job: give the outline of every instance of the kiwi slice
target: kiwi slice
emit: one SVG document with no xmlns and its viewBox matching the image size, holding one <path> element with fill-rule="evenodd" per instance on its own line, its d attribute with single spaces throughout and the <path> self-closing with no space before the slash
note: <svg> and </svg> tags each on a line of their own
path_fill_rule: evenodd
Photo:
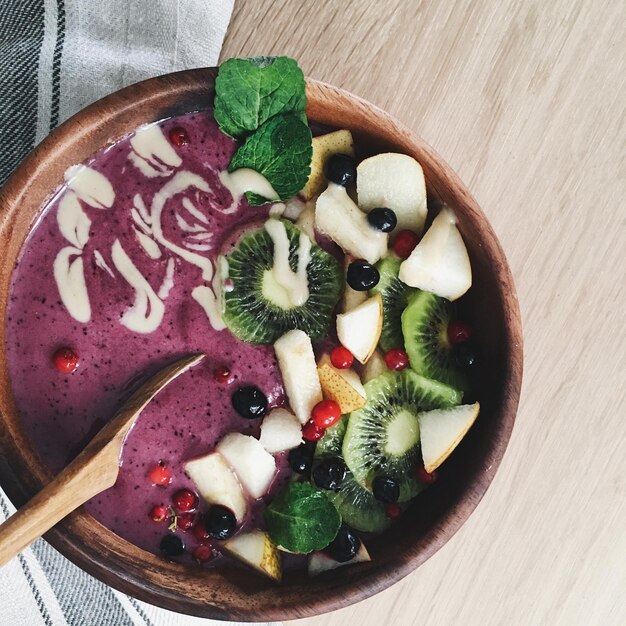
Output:
<svg viewBox="0 0 626 626">
<path fill-rule="evenodd" d="M 322 438 L 316 443 L 315 458 L 320 458 L 328 456 L 341 456 L 342 452 L 342 445 L 347 426 L 348 416 L 344 414 L 337 423 L 326 429 Z"/>
<path fill-rule="evenodd" d="M 409 296 L 408 304 L 401 317 L 406 352 L 409 356 L 410 367 L 416 372 L 425 377 L 440 381 L 463 390 L 467 390 L 467 379 L 462 373 L 455 369 L 453 362 L 452 348 L 449 342 L 447 330 L 452 314 L 452 304 L 447 300 L 425 291 L 417 291 Z"/>
<path fill-rule="evenodd" d="M 288 330 L 299 329 L 305 331 L 314 341 L 326 335 L 331 319 L 333 310 L 339 298 L 342 286 L 342 273 L 336 260 L 317 245 L 311 243 L 310 260 L 306 268 L 308 281 L 309 297 L 303 305 L 292 306 L 283 289 L 274 281 L 271 271 L 274 261 L 274 243 L 268 232 L 262 228 L 244 236 L 233 251 L 225 257 L 228 263 L 228 272 L 233 284 L 233 290 L 223 292 L 224 307 L 223 320 L 231 332 L 241 340 L 255 344 L 272 343 Z M 289 264 L 294 273 L 297 268 L 300 237 L 305 235 L 290 222 L 281 220 L 285 227 L 289 243 Z"/>
<path fill-rule="evenodd" d="M 378 474 L 395 478 L 400 484 L 400 503 L 415 497 L 422 487 L 413 475 L 419 459 L 419 433 L 418 412 L 457 405 L 462 399 L 461 392 L 445 384 L 425 378 L 410 370 L 399 372 L 387 372 L 365 384 L 368 401 L 364 407 L 350 414 L 343 445 L 343 456 L 348 467 L 357 482 L 369 491 L 373 480 Z"/>
<path fill-rule="evenodd" d="M 380 275 L 380 279 L 377 285 L 369 292 L 373 295 L 380 293 L 382 297 L 383 313 L 383 324 L 379 344 L 383 352 L 396 348 L 404 349 L 404 341 L 402 331 L 401 316 L 407 305 L 408 298 L 415 290 L 402 282 L 398 277 L 399 270 L 402 260 L 391 254 L 376 265 Z"/>
</svg>

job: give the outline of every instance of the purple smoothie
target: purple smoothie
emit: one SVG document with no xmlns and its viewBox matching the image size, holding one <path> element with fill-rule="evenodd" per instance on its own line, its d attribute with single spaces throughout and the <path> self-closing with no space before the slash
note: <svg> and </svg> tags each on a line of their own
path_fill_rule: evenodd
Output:
<svg viewBox="0 0 626 626">
<path fill-rule="evenodd" d="M 53 272 L 54 259 L 68 243 L 56 223 L 59 205 L 68 189 L 63 185 L 43 210 L 22 251 L 14 272 L 7 315 L 7 351 L 13 390 L 26 429 L 45 463 L 56 473 L 76 455 L 112 414 L 133 383 L 176 357 L 193 352 L 207 353 L 205 361 L 180 377 L 156 397 L 143 412 L 125 443 L 119 477 L 115 486 L 85 504 L 88 511 L 107 528 L 140 547 L 158 554 L 158 543 L 167 532 L 166 525 L 150 522 L 147 515 L 154 504 L 169 504 L 175 490 L 192 484 L 183 474 L 182 464 L 191 458 L 208 453 L 226 433 L 237 431 L 258 436 L 259 420 L 250 421 L 238 416 L 231 405 L 231 393 L 241 384 L 256 384 L 267 396 L 272 407 L 284 403 L 284 391 L 272 346 L 256 346 L 240 342 L 227 330 L 215 331 L 201 306 L 191 295 L 195 287 L 208 284 L 201 268 L 160 245 L 160 258 L 152 258 L 139 243 L 132 214 L 138 193 L 149 208 L 156 194 L 181 170 L 202 176 L 211 190 L 189 189 L 169 199 L 162 210 L 161 227 L 166 238 L 182 248 L 195 241 L 195 254 L 215 259 L 222 245 L 233 240 L 234 232 L 267 217 L 268 207 L 250 207 L 242 198 L 235 212 L 224 214 L 234 198 L 219 180 L 218 172 L 226 169 L 236 144 L 218 130 L 210 112 L 195 112 L 159 123 L 165 138 L 175 126 L 184 128 L 190 140 L 186 145 L 173 146 L 182 162 L 170 171 L 158 159 L 155 166 L 166 174 L 148 177 L 129 161 L 131 136 L 100 152 L 87 165 L 108 178 L 116 196 L 111 208 L 95 208 L 81 201 L 82 209 L 91 221 L 88 240 L 80 253 L 91 310 L 90 320 L 82 324 L 71 316 L 61 300 Z M 170 264 L 174 264 L 173 283 L 164 300 L 164 315 L 157 329 L 147 334 L 131 331 L 120 322 L 135 300 L 135 292 L 116 270 L 111 251 L 116 239 L 156 293 L 163 285 Z M 71 347 L 80 357 L 80 367 L 72 374 L 62 374 L 55 369 L 50 356 L 61 346 Z M 167 488 L 152 486 L 146 473 L 161 460 L 174 470 L 174 482 Z M 230 385 L 213 380 L 213 369 L 226 365 L 234 376 Z M 273 493 L 289 474 L 284 454 L 277 456 L 279 471 L 272 489 Z M 245 526 L 258 523 L 260 501 L 254 505 Z M 191 533 L 178 532 L 190 549 L 197 544 Z M 201 226 L 212 235 L 209 239 L 193 238 Z M 190 201 L 201 216 L 190 214 L 184 205 Z M 192 229 L 181 230 L 178 214 Z"/>
</svg>

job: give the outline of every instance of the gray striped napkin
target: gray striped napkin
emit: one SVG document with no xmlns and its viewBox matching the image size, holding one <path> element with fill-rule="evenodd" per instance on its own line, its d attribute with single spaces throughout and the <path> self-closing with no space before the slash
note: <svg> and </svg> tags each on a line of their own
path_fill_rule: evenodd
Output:
<svg viewBox="0 0 626 626">
<path fill-rule="evenodd" d="M 4 182 L 21 159 L 57 125 L 91 102 L 126 85 L 156 75 L 177 70 L 216 64 L 233 6 L 232 0 L 0 0 L 0 134 L 3 138 L 3 149 L 0 153 L 0 185 Z M 0 623 L 15 626 L 183 626 L 212 623 L 162 610 L 124 595 L 104 585 L 70 563 L 43 540 L 39 540 L 0 571 Z M 0 488 L 0 522 L 15 511 Z"/>
</svg>

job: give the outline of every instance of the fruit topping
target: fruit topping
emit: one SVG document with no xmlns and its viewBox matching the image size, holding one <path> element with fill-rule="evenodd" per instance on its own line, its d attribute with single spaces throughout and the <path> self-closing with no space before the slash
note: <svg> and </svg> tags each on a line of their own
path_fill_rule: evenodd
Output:
<svg viewBox="0 0 626 626">
<path fill-rule="evenodd" d="M 230 554 L 265 575 L 274 580 L 279 581 L 282 576 L 282 571 L 279 553 L 276 546 L 269 537 L 268 533 L 258 530 L 253 530 L 251 532 L 240 534 L 224 543 L 223 548 Z"/>
<path fill-rule="evenodd" d="M 80 363 L 78 355 L 70 348 L 66 347 L 62 347 L 55 351 L 52 357 L 52 360 L 55 367 L 59 372 L 68 374 L 73 372 L 78 368 Z"/>
<path fill-rule="evenodd" d="M 308 474 L 311 469 L 315 447 L 310 442 L 305 442 L 296 448 L 290 451 L 288 457 L 289 466 L 295 473 L 302 474 Z"/>
<path fill-rule="evenodd" d="M 206 530 L 206 529 L 202 519 L 201 521 L 193 526 L 193 534 L 196 540 L 202 543 L 208 542 L 212 538 Z"/>
<path fill-rule="evenodd" d="M 325 163 L 325 176 L 329 182 L 345 187 L 356 182 L 357 171 L 354 159 L 348 155 L 339 153 L 330 156 Z"/>
<path fill-rule="evenodd" d="M 340 487 L 346 476 L 347 470 L 345 463 L 339 458 L 328 457 L 323 459 L 313 468 L 312 475 L 313 480 L 316 486 L 322 489 L 337 491 Z"/>
<path fill-rule="evenodd" d="M 343 129 L 312 138 L 312 150 L 311 173 L 308 180 L 301 193 L 305 199 L 309 200 L 318 195 L 324 190 L 327 184 L 327 180 L 324 171 L 326 163 L 332 155 L 338 154 L 354 156 L 353 140 L 351 131 Z"/>
<path fill-rule="evenodd" d="M 224 366 L 220 366 L 215 368 L 213 372 L 213 379 L 217 382 L 222 383 L 226 383 L 232 381 L 232 375 L 231 370 Z"/>
<path fill-rule="evenodd" d="M 447 332 L 449 342 L 454 345 L 468 341 L 472 338 L 472 330 L 469 324 L 463 321 L 457 320 L 453 320 L 449 322 Z"/>
<path fill-rule="evenodd" d="M 195 547 L 192 553 L 193 558 L 199 563 L 203 563 L 207 562 L 213 558 L 213 552 L 210 546 L 206 545 L 200 545 Z"/>
<path fill-rule="evenodd" d="M 294 414 L 287 410 L 282 408 L 275 408 L 264 419 L 261 425 L 261 433 L 259 441 L 266 451 L 273 454 L 295 448 L 301 444 L 302 440 L 302 427 L 299 420 Z"/>
<path fill-rule="evenodd" d="M 400 371 L 407 368 L 409 364 L 409 359 L 408 355 L 404 350 L 398 349 L 392 349 L 387 352 L 384 357 L 386 366 L 390 370 L 396 371 Z"/>
<path fill-rule="evenodd" d="M 170 130 L 169 137 L 172 144 L 178 147 L 189 144 L 190 140 L 188 135 L 185 129 L 181 127 L 176 127 Z"/>
<path fill-rule="evenodd" d="M 376 286 L 380 280 L 380 276 L 376 267 L 364 260 L 356 260 L 349 264 L 347 271 L 347 283 L 354 291 L 368 291 Z"/>
<path fill-rule="evenodd" d="M 344 563 L 354 558 L 358 552 L 361 545 L 361 541 L 354 531 L 342 525 L 334 539 L 328 546 L 325 551 L 329 555 L 338 562 Z"/>
<path fill-rule="evenodd" d="M 305 441 L 310 442 L 315 442 L 319 440 L 323 437 L 324 433 L 324 429 L 317 426 L 311 418 L 303 427 L 302 430 L 302 436 Z"/>
<path fill-rule="evenodd" d="M 390 520 L 394 520 L 398 518 L 401 514 L 401 509 L 399 505 L 395 503 L 388 503 L 385 508 L 385 512 L 387 516 Z"/>
<path fill-rule="evenodd" d="M 160 543 L 160 550 L 163 555 L 167 557 L 173 557 L 182 555 L 186 549 L 181 538 L 173 534 L 169 534 L 164 536 Z"/>
<path fill-rule="evenodd" d="M 388 208 L 374 208 L 368 213 L 367 218 L 371 226 L 385 233 L 393 232 L 397 224 L 397 218 L 395 212 Z"/>
<path fill-rule="evenodd" d="M 398 258 L 403 259 L 407 259 L 411 254 L 420 241 L 419 236 L 414 232 L 410 230 L 402 230 L 397 235 L 393 243 L 393 251 Z"/>
<path fill-rule="evenodd" d="M 165 486 L 170 485 L 173 479 L 173 475 L 171 469 L 162 461 L 161 461 L 149 471 L 148 476 L 153 485 L 158 486 Z"/>
<path fill-rule="evenodd" d="M 397 480 L 394 479 L 387 476 L 376 476 L 372 483 L 372 491 L 375 498 L 381 502 L 389 504 L 397 502 L 400 496 L 400 486 Z"/>
<path fill-rule="evenodd" d="M 233 512 L 229 509 L 220 505 L 213 505 L 204 516 L 204 525 L 207 532 L 213 539 L 223 540 L 227 539 L 233 535 L 237 526 L 237 521 Z"/>
<path fill-rule="evenodd" d="M 188 512 L 177 515 L 176 522 L 176 527 L 184 531 L 189 531 L 194 525 L 198 516 L 194 513 Z"/>
<path fill-rule="evenodd" d="M 169 508 L 163 504 L 159 504 L 154 506 L 151 510 L 149 514 L 150 519 L 156 523 L 160 523 L 166 520 L 169 516 Z"/>
<path fill-rule="evenodd" d="M 346 348 L 342 346 L 336 346 L 331 352 L 330 357 L 332 365 L 337 369 L 346 369 L 351 367 L 354 361 L 354 357 L 350 351 Z"/>
<path fill-rule="evenodd" d="M 197 509 L 199 501 L 197 496 L 190 489 L 180 489 L 173 495 L 172 499 L 176 510 L 181 513 L 185 512 L 189 512 Z"/>
<path fill-rule="evenodd" d="M 260 389 L 253 385 L 241 387 L 234 392 L 231 399 L 232 405 L 236 412 L 242 417 L 249 419 L 255 419 L 263 417 L 267 410 L 268 401 L 266 397 Z"/>
<path fill-rule="evenodd" d="M 429 485 L 433 483 L 437 480 L 438 476 L 436 471 L 427 472 L 423 465 L 419 464 L 416 468 L 415 475 L 418 481 L 425 485 Z"/>
<path fill-rule="evenodd" d="M 338 338 L 342 345 L 351 351 L 355 358 L 365 364 L 375 349 L 381 334 L 383 317 L 381 294 L 376 294 L 349 312 L 337 315 L 336 322 Z"/>
<path fill-rule="evenodd" d="M 314 406 L 311 415 L 311 419 L 318 428 L 325 429 L 333 425 L 341 419 L 341 410 L 339 404 L 333 400 L 322 400 Z"/>
<path fill-rule="evenodd" d="M 323 393 L 326 399 L 335 401 L 339 405 L 340 413 L 347 414 L 363 406 L 367 400 L 364 388 L 358 375 L 353 369 L 336 369 L 331 363 L 327 355 L 323 355 L 318 365 L 318 374 Z"/>
<path fill-rule="evenodd" d="M 383 356 L 380 351 L 376 350 L 362 369 L 363 383 L 365 384 L 377 377 L 386 372 L 388 369 Z"/>
<path fill-rule="evenodd" d="M 479 362 L 479 356 L 477 348 L 472 341 L 466 341 L 453 346 L 453 356 L 455 364 L 462 369 L 470 369 L 476 367 Z"/>
<path fill-rule="evenodd" d="M 325 552 L 316 552 L 311 555 L 309 560 L 308 571 L 309 576 L 314 576 L 329 570 L 335 569 L 339 567 L 353 564 L 361 562 L 367 562 L 371 561 L 371 558 L 363 543 L 362 543 L 355 557 L 348 561 L 342 563 L 342 562 L 337 561 Z"/>
</svg>

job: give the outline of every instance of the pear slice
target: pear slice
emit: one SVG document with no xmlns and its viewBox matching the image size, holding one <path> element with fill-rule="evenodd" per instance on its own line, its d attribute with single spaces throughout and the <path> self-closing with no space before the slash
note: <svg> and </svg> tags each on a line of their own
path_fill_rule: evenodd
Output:
<svg viewBox="0 0 626 626">
<path fill-rule="evenodd" d="M 367 562 L 371 561 L 371 558 L 363 543 L 361 545 L 356 555 L 351 560 L 344 562 L 337 561 L 324 552 L 314 552 L 310 555 L 308 567 L 308 572 L 309 576 L 314 576 L 323 572 L 337 568 L 342 566 L 349 565 L 361 562 Z"/>
<path fill-rule="evenodd" d="M 283 408 L 275 408 L 265 417 L 261 425 L 261 433 L 259 441 L 266 451 L 272 454 L 296 448 L 302 441 L 301 425 L 299 419 L 291 412 Z"/>
<path fill-rule="evenodd" d="M 404 283 L 453 301 L 465 294 L 472 284 L 472 277 L 470 261 L 464 242 L 456 226 L 456 219 L 450 208 L 444 208 L 434 220 L 431 226 L 408 258 L 400 264 L 399 277 Z"/>
<path fill-rule="evenodd" d="M 369 297 L 367 291 L 358 291 L 351 288 L 346 281 L 340 304 L 340 310 L 344 313 L 350 311 L 363 302 Z M 346 275 L 348 267 L 355 259 L 349 255 L 345 255 L 344 260 L 344 279 Z"/>
<path fill-rule="evenodd" d="M 267 533 L 259 530 L 254 530 L 247 533 L 237 535 L 234 537 L 225 541 L 222 546 L 228 553 L 242 561 L 261 573 L 276 581 L 280 581 L 282 577 L 282 570 L 280 558 L 277 548 Z"/>
<path fill-rule="evenodd" d="M 326 186 L 327 182 L 324 171 L 325 164 L 329 157 L 335 154 L 342 154 L 354 156 L 354 148 L 352 135 L 349 130 L 343 129 L 312 138 L 312 150 L 311 173 L 307 182 L 301 193 L 304 198 L 308 200 L 320 194 Z"/>
<path fill-rule="evenodd" d="M 365 384 L 377 377 L 388 371 L 386 363 L 382 354 L 378 349 L 372 355 L 363 368 L 363 383 Z"/>
<path fill-rule="evenodd" d="M 194 483 L 200 495 L 207 503 L 225 506 L 233 512 L 238 522 L 241 523 L 246 515 L 247 507 L 246 499 L 241 485 L 237 477 L 221 454 L 213 452 L 204 456 L 188 462 L 184 466 L 185 472 Z"/>
<path fill-rule="evenodd" d="M 362 407 L 366 404 L 367 398 L 365 390 L 358 375 L 354 370 L 348 369 L 338 369 L 332 366 L 328 355 L 323 355 L 318 364 L 318 373 L 323 393 L 325 398 L 336 402 L 340 405 L 341 414 L 345 415 Z"/>
<path fill-rule="evenodd" d="M 331 183 L 323 193 L 317 198 L 315 214 L 315 225 L 318 231 L 328 236 L 346 252 L 356 258 L 364 259 L 373 264 L 387 253 L 388 235 L 370 226 L 365 213 L 361 211 L 349 196 L 345 188 Z"/>
<path fill-rule="evenodd" d="M 307 235 L 312 242 L 316 242 L 315 229 L 315 202 L 311 201 L 308 201 L 303 210 L 296 219 L 295 223 L 298 228 Z"/>
<path fill-rule="evenodd" d="M 291 330 L 286 333 L 275 342 L 274 347 L 281 372 L 284 385 L 291 409 L 299 419 L 301 424 L 306 423 L 310 418 L 313 407 L 322 400 L 322 392 L 317 371 L 317 366 L 310 338 L 301 330 Z"/>
<path fill-rule="evenodd" d="M 342 345 L 352 352 L 355 358 L 362 363 L 366 363 L 375 350 L 381 334 L 383 317 L 382 298 L 380 294 L 376 294 L 349 312 L 337 315 L 336 321 L 338 338 Z"/>
<path fill-rule="evenodd" d="M 396 153 L 382 153 L 363 160 L 357 167 L 357 191 L 359 207 L 366 211 L 380 207 L 385 207 L 393 210 L 397 218 L 396 233 L 406 228 L 421 234 L 427 215 L 426 188 L 422 167 L 417 161 L 408 155 Z"/>
<path fill-rule="evenodd" d="M 421 413 L 418 415 L 419 423 L 422 455 L 425 469 L 429 474 L 436 469 L 447 459 L 463 438 L 478 416 L 480 408 L 479 403 L 464 405 Z"/>
<path fill-rule="evenodd" d="M 221 440 L 216 449 L 224 458 L 236 475 L 243 486 L 254 499 L 259 498 L 267 493 L 276 473 L 276 462 L 272 455 L 268 453 L 256 438 L 239 433 L 231 433 Z"/>
</svg>

